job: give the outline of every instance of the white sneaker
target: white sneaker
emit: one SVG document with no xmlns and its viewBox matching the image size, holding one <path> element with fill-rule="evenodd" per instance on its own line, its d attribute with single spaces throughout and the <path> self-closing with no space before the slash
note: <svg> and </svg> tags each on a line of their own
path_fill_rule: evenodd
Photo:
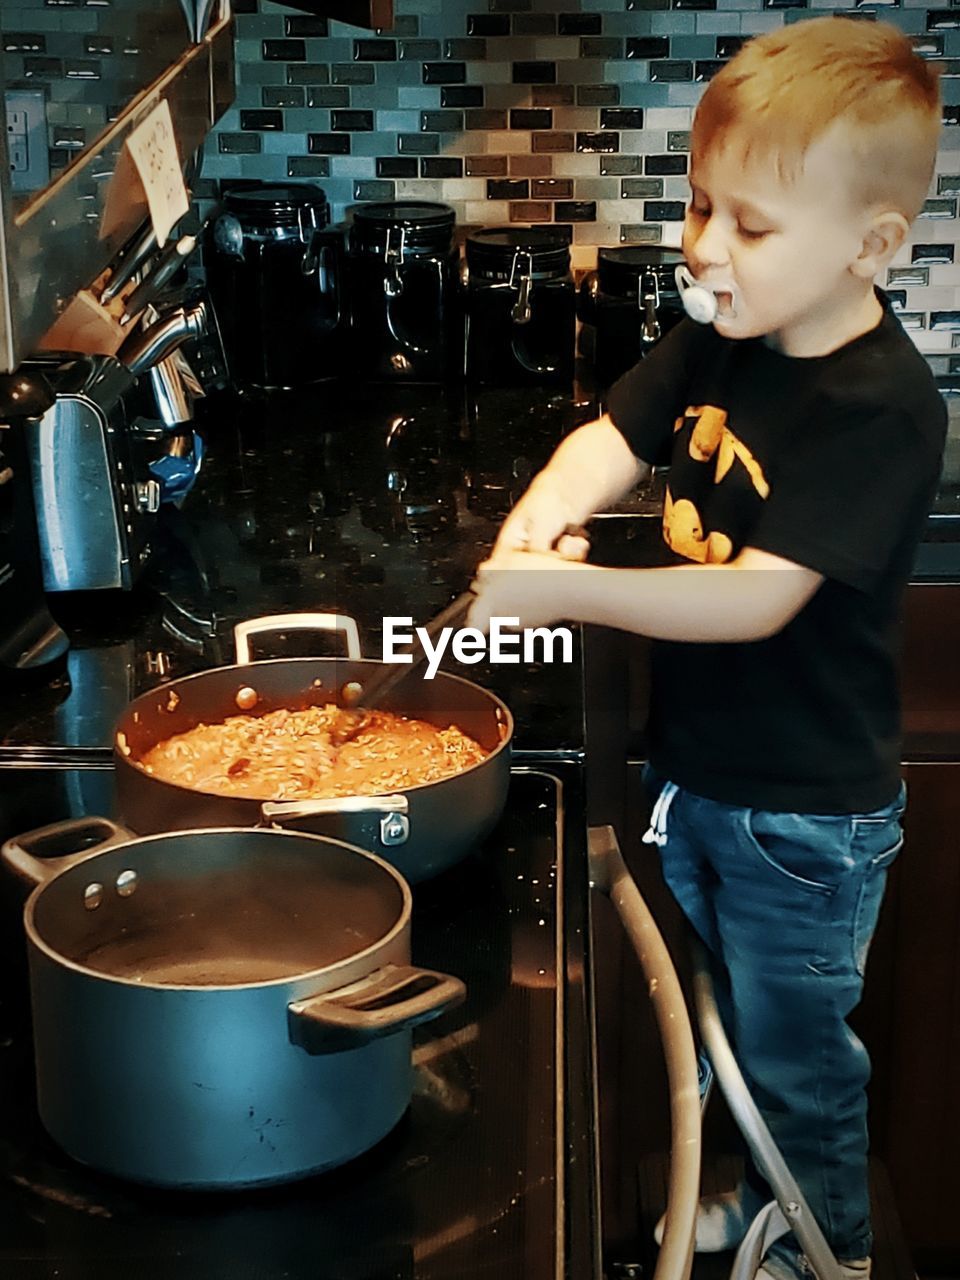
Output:
<svg viewBox="0 0 960 1280">
<path fill-rule="evenodd" d="M 700 1200 L 696 1220 L 695 1251 L 699 1253 L 716 1253 L 736 1248 L 744 1238 L 749 1225 L 744 1212 L 739 1192 L 735 1190 L 716 1195 L 706 1196 Z M 658 1222 L 654 1230 L 654 1238 L 658 1245 L 662 1243 L 665 1226 L 665 1214 Z"/>
</svg>

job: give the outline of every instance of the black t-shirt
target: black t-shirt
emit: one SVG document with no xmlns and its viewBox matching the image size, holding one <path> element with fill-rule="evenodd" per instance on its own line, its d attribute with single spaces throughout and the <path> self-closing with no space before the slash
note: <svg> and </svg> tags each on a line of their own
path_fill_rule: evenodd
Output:
<svg viewBox="0 0 960 1280">
<path fill-rule="evenodd" d="M 664 563 L 724 563 L 749 545 L 822 573 L 826 581 L 794 619 L 770 639 L 744 643 L 654 642 L 650 734 L 650 761 L 658 772 L 696 793 L 730 804 L 784 811 L 833 814 L 870 811 L 892 801 L 899 785 L 900 731 L 897 656 L 899 606 L 940 474 L 946 429 L 946 408 L 927 366 L 878 289 L 885 311 L 879 326 L 825 357 L 790 358 L 756 340 L 725 340 L 712 328 L 685 320 L 609 391 L 608 412 L 637 457 L 653 465 L 670 465 L 664 515 Z"/>
</svg>

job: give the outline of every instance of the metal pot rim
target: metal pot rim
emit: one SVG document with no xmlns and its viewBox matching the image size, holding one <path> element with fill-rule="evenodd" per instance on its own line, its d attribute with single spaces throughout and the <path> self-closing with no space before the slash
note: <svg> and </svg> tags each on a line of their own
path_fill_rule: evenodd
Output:
<svg viewBox="0 0 960 1280">
<path fill-rule="evenodd" d="M 113 749 L 116 757 L 143 776 L 172 789 L 193 796 L 200 795 L 220 800 L 241 801 L 258 806 L 275 798 L 269 797 L 232 796 L 163 779 L 148 771 L 141 761 L 124 751 L 118 740 L 122 725 L 132 714 L 140 703 L 208 676 L 227 672 L 250 673 L 258 667 L 321 662 L 349 662 L 351 666 L 358 664 L 385 665 L 381 660 L 368 658 L 348 659 L 334 658 L 294 657 L 269 659 L 247 664 L 233 664 L 204 670 L 155 687 L 130 702 L 121 715 L 113 734 Z M 470 774 L 484 767 L 510 746 L 515 728 L 514 718 L 508 706 L 495 693 L 463 677 L 440 670 L 434 678 L 461 684 L 489 696 L 498 714 L 498 721 L 507 729 L 499 744 L 482 760 L 446 777 L 412 786 L 394 788 L 386 792 L 360 793 L 366 798 L 394 794 L 411 794 L 424 792 Z M 352 797 L 342 796 L 335 799 L 347 799 Z M 244 714 L 238 707 L 237 714 Z"/>
<path fill-rule="evenodd" d="M 390 946 L 409 926 L 412 909 L 412 894 L 409 884 L 400 872 L 382 857 L 333 837 L 278 828 L 205 827 L 133 837 L 65 866 L 33 889 L 24 907 L 24 929 L 28 942 L 51 961 L 84 977 L 145 991 L 210 993 L 239 992 L 257 989 L 280 988 L 350 972 L 344 983 L 325 984 L 313 994 L 323 994 L 349 984 L 377 968 L 379 964 L 372 962 L 360 974 L 354 971 L 367 957 L 372 961 L 378 952 Z M 181 984 L 140 981 L 96 970 L 71 959 L 49 944 L 40 934 L 35 922 L 35 911 L 42 894 L 65 875 L 120 850 L 160 841 L 209 835 L 228 835 L 233 838 L 266 833 L 272 838 L 317 841 L 325 845 L 333 845 L 369 860 L 388 873 L 400 889 L 402 905 L 398 918 L 388 932 L 363 949 L 332 964 L 275 979 L 233 984 Z"/>
</svg>

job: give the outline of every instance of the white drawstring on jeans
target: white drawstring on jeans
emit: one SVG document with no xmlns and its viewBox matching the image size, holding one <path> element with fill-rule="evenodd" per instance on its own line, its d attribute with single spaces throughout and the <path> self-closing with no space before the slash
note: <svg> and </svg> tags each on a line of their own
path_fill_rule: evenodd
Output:
<svg viewBox="0 0 960 1280">
<path fill-rule="evenodd" d="M 646 844 L 655 844 L 661 848 L 667 844 L 667 819 L 670 807 L 678 791 L 678 785 L 668 781 L 664 785 L 658 797 L 651 815 L 649 828 L 642 837 L 642 842 Z"/>
</svg>

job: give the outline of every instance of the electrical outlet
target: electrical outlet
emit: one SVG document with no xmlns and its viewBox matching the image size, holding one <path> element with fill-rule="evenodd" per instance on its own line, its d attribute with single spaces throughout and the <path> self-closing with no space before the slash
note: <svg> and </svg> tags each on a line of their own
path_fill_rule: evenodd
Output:
<svg viewBox="0 0 960 1280">
<path fill-rule="evenodd" d="M 14 195 L 39 191 L 49 183 L 50 174 L 44 91 L 39 89 L 4 90 L 8 158 L 11 174 L 11 185 Z"/>
<path fill-rule="evenodd" d="M 14 175 L 29 172 L 29 155 L 25 137 L 8 136 L 8 157 L 11 171 Z"/>
</svg>

